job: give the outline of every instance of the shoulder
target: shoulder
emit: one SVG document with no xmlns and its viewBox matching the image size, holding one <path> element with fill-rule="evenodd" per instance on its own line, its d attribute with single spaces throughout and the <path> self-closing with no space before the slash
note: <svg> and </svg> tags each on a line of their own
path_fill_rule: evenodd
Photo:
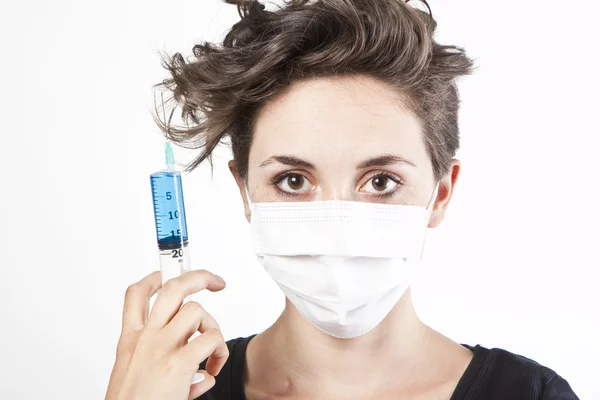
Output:
<svg viewBox="0 0 600 400">
<path fill-rule="evenodd" d="M 489 349 L 478 345 L 473 347 L 467 345 L 474 353 L 473 364 L 477 364 L 475 368 L 465 373 L 465 378 L 471 379 L 470 391 L 473 399 L 496 399 L 500 392 L 504 398 L 518 399 L 565 400 L 578 400 L 567 382 L 553 370 L 529 358 L 502 349 L 496 348 Z"/>
<path fill-rule="evenodd" d="M 224 366 L 218 376 L 216 376 L 216 383 L 210 390 L 195 400 L 223 400 L 243 398 L 243 374 L 245 362 L 245 357 L 247 344 L 255 335 L 247 337 L 240 337 L 226 341 L 230 354 Z M 199 369 L 205 369 L 205 365 L 206 361 L 200 364 Z"/>
</svg>

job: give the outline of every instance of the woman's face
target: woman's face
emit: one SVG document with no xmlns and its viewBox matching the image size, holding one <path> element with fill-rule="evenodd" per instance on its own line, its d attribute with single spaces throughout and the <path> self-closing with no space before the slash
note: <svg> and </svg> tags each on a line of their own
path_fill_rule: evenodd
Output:
<svg viewBox="0 0 600 400">
<path fill-rule="evenodd" d="M 394 91 L 370 77 L 354 77 L 322 78 L 299 82 L 291 86 L 288 91 L 265 106 L 257 118 L 253 140 L 250 150 L 247 183 L 236 174 L 235 164 L 229 163 L 245 201 L 248 220 L 250 215 L 245 189 L 247 184 L 252 202 L 308 201 L 323 200 L 345 200 L 426 206 L 434 196 L 435 183 L 431 161 L 426 149 L 419 120 L 403 104 Z M 430 227 L 437 225 L 442 218 L 459 170 L 459 162 L 454 160 L 450 174 L 441 181 Z"/>
</svg>

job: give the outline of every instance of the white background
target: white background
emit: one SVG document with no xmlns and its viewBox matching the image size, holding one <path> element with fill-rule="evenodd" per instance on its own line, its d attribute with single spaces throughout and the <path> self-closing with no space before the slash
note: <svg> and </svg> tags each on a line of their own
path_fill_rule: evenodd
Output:
<svg viewBox="0 0 600 400">
<path fill-rule="evenodd" d="M 3 0 L 0 11 L 1 133 L 1 182 L 0 399 L 103 399 L 120 329 L 122 298 L 127 286 L 158 267 L 148 174 L 162 168 L 163 140 L 151 117 L 152 85 L 167 76 L 160 66 L 159 51 L 189 53 L 197 41 L 222 39 L 225 30 L 238 19 L 235 7 L 208 0 L 136 1 Z M 424 269 L 414 288 L 415 305 L 424 321 L 460 342 L 503 348 L 532 358 L 564 375 L 582 399 L 600 399 L 599 373 L 600 335 L 598 171 L 599 105 L 597 1 L 430 1 L 440 25 L 439 40 L 464 46 L 480 67 L 475 75 L 462 81 L 462 148 L 459 154 L 464 168 L 447 220 L 430 235 Z M 201 295 L 202 302 L 219 321 L 227 338 L 251 334 L 266 328 L 276 317 L 283 304 L 282 295 L 250 254 L 242 204 L 226 166 L 230 151 L 223 147 L 216 158 L 213 178 L 207 165 L 184 178 L 193 268 L 206 268 L 221 274 L 229 283 L 224 293 Z M 179 161 L 189 160 L 189 154 L 177 151 Z"/>
</svg>

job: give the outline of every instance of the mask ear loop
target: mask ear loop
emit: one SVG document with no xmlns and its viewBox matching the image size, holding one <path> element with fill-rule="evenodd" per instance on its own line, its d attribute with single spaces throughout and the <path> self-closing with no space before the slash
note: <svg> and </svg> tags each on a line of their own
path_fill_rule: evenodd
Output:
<svg viewBox="0 0 600 400">
<path fill-rule="evenodd" d="M 439 182 L 438 182 L 435 187 L 433 191 L 432 196 L 426 208 L 426 222 L 425 220 L 426 227 L 426 231 L 429 224 L 434 205 L 437 198 L 439 187 Z M 426 241 L 426 234 L 423 240 L 423 244 L 419 258 L 419 260 L 422 259 L 423 254 L 424 252 Z"/>
<path fill-rule="evenodd" d="M 426 223 L 428 226 L 433 210 L 433 206 L 434 206 L 437 199 L 439 187 L 439 181 L 434 188 L 432 195 L 430 199 L 429 203 L 426 208 Z"/>
<path fill-rule="evenodd" d="M 247 185 L 245 185 L 245 190 L 246 200 L 250 209 L 250 210 L 252 214 L 252 210 L 253 202 L 251 201 L 249 189 Z"/>
<path fill-rule="evenodd" d="M 433 210 L 431 209 L 437 199 L 438 192 L 439 188 L 439 181 L 434 188 L 433 192 L 428 205 L 427 204 L 426 210 L 431 211 Z"/>
</svg>

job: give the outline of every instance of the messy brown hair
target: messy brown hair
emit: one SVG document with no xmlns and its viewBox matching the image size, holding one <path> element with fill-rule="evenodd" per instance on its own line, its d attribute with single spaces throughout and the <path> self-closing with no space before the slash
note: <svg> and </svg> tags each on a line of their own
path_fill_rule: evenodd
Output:
<svg viewBox="0 0 600 400">
<path fill-rule="evenodd" d="M 172 76 L 160 85 L 170 91 L 175 104 L 166 120 L 156 119 L 169 139 L 185 147 L 200 149 L 200 154 L 187 166 L 190 171 L 207 159 L 211 162 L 211 154 L 218 145 L 229 137 L 237 170 L 242 178 L 247 178 L 248 160 L 255 120 L 261 108 L 295 82 L 305 79 L 357 74 L 375 78 L 395 89 L 422 124 L 424 141 L 432 163 L 434 175 L 437 181 L 447 172 L 459 146 L 458 112 L 459 100 L 456 78 L 470 73 L 474 64 L 460 47 L 439 44 L 433 39 L 436 25 L 427 1 L 383 0 L 288 0 L 271 12 L 257 0 L 225 0 L 237 5 L 240 19 L 228 32 L 221 44 L 202 43 L 193 47 L 193 57 L 187 60 L 179 53 L 165 59 L 165 66 Z M 183 123 L 175 124 L 172 117 L 179 109 Z"/>
</svg>

